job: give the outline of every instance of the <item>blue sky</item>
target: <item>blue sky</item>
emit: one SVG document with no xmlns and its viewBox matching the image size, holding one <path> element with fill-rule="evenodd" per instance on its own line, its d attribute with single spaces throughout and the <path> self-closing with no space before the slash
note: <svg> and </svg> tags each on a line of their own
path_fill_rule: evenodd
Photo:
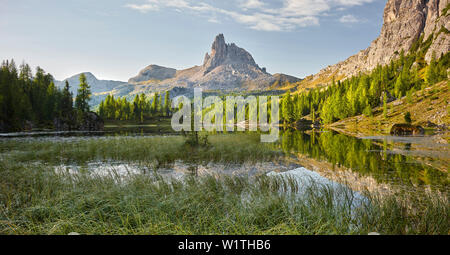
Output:
<svg viewBox="0 0 450 255">
<path fill-rule="evenodd" d="M 14 58 L 18 65 L 24 60 L 34 67 L 38 65 L 58 79 L 63 79 L 81 72 L 90 71 L 99 78 L 125 81 L 150 63 L 180 69 L 202 64 L 205 53 L 209 51 L 214 38 L 218 33 L 223 33 L 227 42 L 233 42 L 250 52 L 261 67 L 266 67 L 268 72 L 273 73 L 281 72 L 302 78 L 317 72 L 322 68 L 342 60 L 368 47 L 379 34 L 382 23 L 382 13 L 387 0 L 231 0 L 225 1 L 205 0 L 41 0 L 0 0 L 0 60 Z"/>
</svg>

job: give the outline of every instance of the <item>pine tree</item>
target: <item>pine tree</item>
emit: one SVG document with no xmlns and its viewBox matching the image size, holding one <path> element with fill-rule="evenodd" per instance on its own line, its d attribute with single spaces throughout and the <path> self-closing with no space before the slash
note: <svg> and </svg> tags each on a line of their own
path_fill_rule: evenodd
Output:
<svg viewBox="0 0 450 255">
<path fill-rule="evenodd" d="M 436 55 L 433 51 L 432 58 L 428 67 L 427 68 L 425 76 L 427 84 L 430 85 L 431 85 L 437 82 L 438 78 L 438 73 L 436 61 Z"/>
<path fill-rule="evenodd" d="M 407 124 L 411 124 L 412 123 L 411 114 L 410 112 L 406 112 L 404 116 L 404 119 Z"/>
<path fill-rule="evenodd" d="M 153 114 L 156 114 L 158 110 L 158 104 L 159 106 L 158 99 L 159 97 L 157 91 L 154 95 L 153 101 L 152 104 L 151 110 Z"/>
<path fill-rule="evenodd" d="M 105 113 L 105 101 L 102 101 L 99 106 L 98 110 L 98 114 L 101 118 L 105 119 L 106 118 Z"/>
<path fill-rule="evenodd" d="M 91 94 L 90 87 L 87 83 L 85 74 L 81 74 L 79 78 L 80 83 L 79 86 L 78 93 L 76 97 L 75 105 L 76 109 L 83 113 L 88 112 L 90 108 L 89 106 L 89 102 L 91 98 Z"/>
<path fill-rule="evenodd" d="M 62 93 L 61 101 L 60 106 L 61 104 L 61 115 L 63 116 L 67 116 L 71 114 L 73 110 L 73 96 L 71 92 L 70 91 L 70 86 L 67 80 L 65 83 L 65 86 Z"/>
<path fill-rule="evenodd" d="M 139 108 L 140 104 L 139 103 L 140 99 L 139 101 L 139 97 L 140 96 L 136 95 L 133 101 L 133 117 L 137 122 L 140 118 L 141 114 L 141 109 Z"/>
<path fill-rule="evenodd" d="M 166 91 L 164 101 L 164 114 L 165 116 L 169 116 L 170 108 L 170 92 L 168 91 Z"/>
</svg>

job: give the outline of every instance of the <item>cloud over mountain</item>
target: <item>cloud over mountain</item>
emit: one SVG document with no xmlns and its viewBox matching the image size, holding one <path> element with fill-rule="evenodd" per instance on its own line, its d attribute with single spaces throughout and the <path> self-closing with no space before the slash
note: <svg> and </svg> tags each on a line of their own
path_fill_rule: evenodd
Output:
<svg viewBox="0 0 450 255">
<path fill-rule="evenodd" d="M 148 0 L 142 4 L 130 3 L 124 6 L 144 13 L 151 11 L 157 11 L 164 8 L 169 8 L 198 15 L 205 18 L 211 22 L 219 22 L 223 19 L 230 19 L 251 29 L 265 31 L 290 31 L 301 27 L 314 26 L 319 25 L 321 16 L 328 15 L 337 10 L 344 10 L 348 7 L 362 5 L 376 0 L 284 0 L 277 2 L 262 0 L 234 0 L 240 8 L 227 8 L 220 6 L 216 3 L 206 3 L 202 1 L 184 0 Z"/>
</svg>

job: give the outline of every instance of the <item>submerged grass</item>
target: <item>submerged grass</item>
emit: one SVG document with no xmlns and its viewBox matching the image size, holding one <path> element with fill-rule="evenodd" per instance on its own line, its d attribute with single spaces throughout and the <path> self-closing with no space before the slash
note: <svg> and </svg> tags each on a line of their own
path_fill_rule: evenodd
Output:
<svg viewBox="0 0 450 255">
<path fill-rule="evenodd" d="M 292 196 L 299 184 L 291 180 L 264 176 L 251 179 L 240 177 L 188 177 L 184 180 L 166 179 L 156 175 L 131 175 L 127 179 L 81 174 L 72 175 L 55 172 L 52 167 L 42 166 L 31 169 L 19 164 L 1 161 L 0 169 L 0 234 L 66 234 L 72 232 L 87 234 L 364 234 L 375 231 L 385 234 L 447 234 L 450 228 L 448 200 L 430 195 L 422 195 L 419 199 L 425 206 L 419 210 L 410 208 L 400 197 L 387 197 L 369 196 L 368 203 L 356 209 L 350 206 L 353 199 L 351 195 L 345 196 L 348 201 L 337 204 L 332 202 L 337 195 L 335 190 L 325 187 L 313 186 L 301 197 Z"/>
<path fill-rule="evenodd" d="M 270 160 L 281 155 L 281 152 L 275 151 L 265 144 L 259 143 L 260 135 L 252 134 L 216 134 L 208 137 L 209 141 L 212 146 L 205 148 L 193 148 L 185 144 L 185 138 L 180 136 L 154 137 L 118 137 L 105 139 L 101 138 L 95 139 L 84 139 L 64 141 L 18 140 L 6 140 L 0 141 L 0 153 L 9 153 L 8 159 L 19 162 L 30 161 L 40 161 L 57 164 L 62 163 L 84 163 L 90 161 L 96 161 L 113 160 L 151 163 L 156 161 L 158 166 L 172 163 L 176 160 L 203 162 L 220 162 L 235 163 L 263 161 Z"/>
</svg>

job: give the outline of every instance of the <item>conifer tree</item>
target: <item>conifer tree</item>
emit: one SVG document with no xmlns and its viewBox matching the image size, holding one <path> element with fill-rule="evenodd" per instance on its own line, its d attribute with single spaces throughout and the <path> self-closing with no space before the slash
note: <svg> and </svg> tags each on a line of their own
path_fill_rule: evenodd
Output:
<svg viewBox="0 0 450 255">
<path fill-rule="evenodd" d="M 169 116 L 170 106 L 170 92 L 168 91 L 166 91 L 164 101 L 164 114 L 165 116 Z"/>
<path fill-rule="evenodd" d="M 89 111 L 90 107 L 89 106 L 89 102 L 91 98 L 91 94 L 90 87 L 87 82 L 85 74 L 81 74 L 79 78 L 80 83 L 79 86 L 78 92 L 76 97 L 75 106 L 77 110 L 84 113 Z"/>
</svg>

